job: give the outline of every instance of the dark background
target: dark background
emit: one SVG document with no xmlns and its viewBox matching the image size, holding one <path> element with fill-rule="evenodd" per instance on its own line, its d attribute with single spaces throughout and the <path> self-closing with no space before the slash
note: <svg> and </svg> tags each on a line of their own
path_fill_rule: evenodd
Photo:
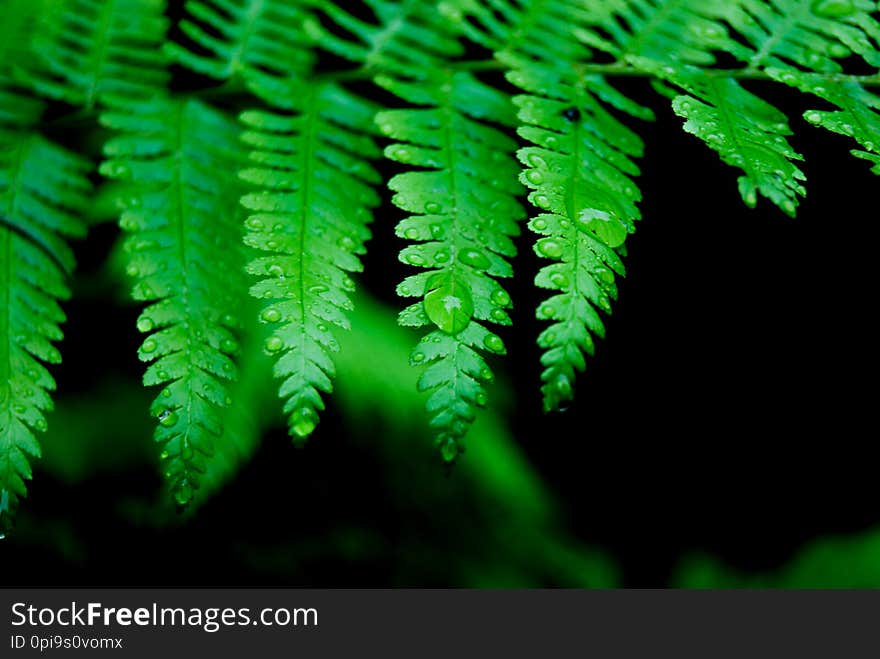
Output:
<svg viewBox="0 0 880 659">
<path fill-rule="evenodd" d="M 503 364 L 515 394 L 511 427 L 527 458 L 562 504 L 564 521 L 576 539 L 606 551 L 620 565 L 625 586 L 665 586 L 680 557 L 696 549 L 710 553 L 742 571 L 775 569 L 813 538 L 868 530 L 880 521 L 876 482 L 876 299 L 876 180 L 865 163 L 848 156 L 849 141 L 807 125 L 799 116 L 812 104 L 778 87 L 751 82 L 751 88 L 789 113 L 808 178 L 808 197 L 793 220 L 762 199 L 756 210 L 747 210 L 736 192 L 736 173 L 681 128 L 681 122 L 644 81 L 628 80 L 622 88 L 658 110 L 658 121 L 639 129 L 648 145 L 641 180 L 644 218 L 628 245 L 627 274 L 604 341 L 579 382 L 576 403 L 564 414 L 541 413 L 533 273 L 539 265 L 525 234 L 520 240 L 519 275 L 510 288 L 516 302 L 514 328 L 503 333 L 511 354 Z M 26 544 L 5 540 L 0 556 L 3 585 L 136 586 L 292 585 L 327 586 L 455 586 L 441 568 L 424 569 L 411 584 L 397 581 L 403 541 L 431 525 L 386 489 L 382 464 L 366 443 L 354 441 L 333 401 L 306 449 L 293 451 L 282 429 L 267 436 L 251 464 L 189 524 L 160 529 L 134 523 L 118 513 L 117 492 L 148 496 L 158 488 L 158 476 L 149 464 L 70 485 L 38 470 L 23 509 L 32 533 L 42 526 L 47 542 Z M 109 373 L 137 381 L 143 369 L 136 359 L 135 309 L 85 295 L 69 303 L 63 365 L 56 371 L 61 392 L 87 391 Z M 401 214 L 387 202 L 379 211 L 362 281 L 372 294 L 397 307 L 392 288 L 406 270 L 394 258 L 401 245 L 391 230 Z M 293 567 L 271 551 L 311 538 L 325 538 L 341 525 L 371 529 L 379 547 L 350 559 L 344 553 L 315 550 Z M 105 223 L 79 249 L 81 282 L 100 271 L 118 232 Z M 244 538 L 266 551 L 257 568 L 233 540 Z M 437 488 L 455 488 L 457 473 L 446 476 L 437 462 Z M 64 520 L 63 531 L 53 535 L 51 520 Z"/>
</svg>

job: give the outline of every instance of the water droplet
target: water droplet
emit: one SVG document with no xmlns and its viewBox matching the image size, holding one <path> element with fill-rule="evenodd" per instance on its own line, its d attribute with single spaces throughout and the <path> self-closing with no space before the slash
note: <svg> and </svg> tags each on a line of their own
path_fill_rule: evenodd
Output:
<svg viewBox="0 0 880 659">
<path fill-rule="evenodd" d="M 47 423 L 45 419 L 40 418 L 35 422 L 34 427 L 40 432 L 45 432 L 48 427 Z"/>
<path fill-rule="evenodd" d="M 460 448 L 457 442 L 453 438 L 448 438 L 441 444 L 440 449 L 441 455 L 443 460 L 448 463 L 454 462 L 460 454 Z"/>
<path fill-rule="evenodd" d="M 294 436 L 301 439 L 307 438 L 314 430 L 317 424 L 317 414 L 310 408 L 301 408 L 293 413 L 290 420 L 290 429 Z"/>
<path fill-rule="evenodd" d="M 489 350 L 496 353 L 503 353 L 505 349 L 504 344 L 501 338 L 496 335 L 492 334 L 488 334 L 484 340 L 484 346 Z"/>
<path fill-rule="evenodd" d="M 146 333 L 152 331 L 155 325 L 152 319 L 145 316 L 141 316 L 137 322 L 137 327 L 138 331 L 142 333 Z"/>
<path fill-rule="evenodd" d="M 494 375 L 491 370 L 487 367 L 480 370 L 479 376 L 483 381 L 488 382 L 492 382 L 494 379 Z"/>
<path fill-rule="evenodd" d="M 443 235 L 443 231 L 442 225 L 435 224 L 431 224 L 430 229 L 433 237 L 437 238 Z"/>
<path fill-rule="evenodd" d="M 545 303 L 540 305 L 537 311 L 537 317 L 544 320 L 553 318 L 556 312 L 555 308 L 549 303 Z"/>
<path fill-rule="evenodd" d="M 475 397 L 475 403 L 480 407 L 485 407 L 487 403 L 487 397 L 486 393 L 482 391 L 478 391 Z"/>
<path fill-rule="evenodd" d="M 157 348 L 157 342 L 151 339 L 147 339 L 143 344 L 141 348 L 141 352 L 148 354 L 154 352 Z"/>
<path fill-rule="evenodd" d="M 391 158 L 400 162 L 406 163 L 411 160 L 411 154 L 409 150 L 404 147 L 397 146 L 389 150 L 389 155 Z"/>
<path fill-rule="evenodd" d="M 507 320 L 507 315 L 503 310 L 499 309 L 493 309 L 490 314 L 491 318 L 497 322 L 503 322 Z"/>
<path fill-rule="evenodd" d="M 126 268 L 126 273 L 129 277 L 133 277 L 133 278 L 138 276 L 140 272 L 136 265 L 130 263 Z"/>
<path fill-rule="evenodd" d="M 532 200 L 534 204 L 538 207 L 544 209 L 548 209 L 551 204 L 550 198 L 545 195 L 539 194 L 533 196 Z"/>
<path fill-rule="evenodd" d="M 285 277 L 285 272 L 282 266 L 276 263 L 267 266 L 267 273 L 272 276 L 280 279 Z"/>
<path fill-rule="evenodd" d="M 567 377 L 563 374 L 556 375 L 554 382 L 554 387 L 559 397 L 568 401 L 572 396 L 573 391 L 571 383 Z"/>
<path fill-rule="evenodd" d="M 411 358 L 412 362 L 416 363 L 420 363 L 424 361 L 425 357 L 424 353 L 418 352 L 417 352 L 413 354 Z"/>
<path fill-rule="evenodd" d="M 271 307 L 263 310 L 260 316 L 263 321 L 269 323 L 275 323 L 281 321 L 281 313 L 276 309 Z"/>
<path fill-rule="evenodd" d="M 192 500 L 194 493 L 192 486 L 188 482 L 184 480 L 180 484 L 174 491 L 174 498 L 177 504 L 181 506 L 185 506 Z"/>
<path fill-rule="evenodd" d="M 526 179 L 531 183 L 535 185 L 540 185 L 544 180 L 543 174 L 539 171 L 532 169 L 534 170 L 529 170 L 526 174 Z"/>
<path fill-rule="evenodd" d="M 428 317 L 439 329 L 450 334 L 456 334 L 464 329 L 469 323 L 474 311 L 474 306 L 469 287 L 457 280 L 450 277 L 440 283 L 426 295 L 423 304 Z"/>
<path fill-rule="evenodd" d="M 569 283 L 569 278 L 563 273 L 558 272 L 551 275 L 550 278 L 551 283 L 556 287 L 560 289 L 564 289 L 568 287 Z"/>
<path fill-rule="evenodd" d="M 811 6 L 811 10 L 817 15 L 826 18 L 839 18 L 847 16 L 851 14 L 855 11 L 855 6 L 852 0 L 814 0 Z"/>
<path fill-rule="evenodd" d="M 173 426 L 178 422 L 179 418 L 176 412 L 170 409 L 165 409 L 159 414 L 158 419 L 159 423 L 164 427 L 169 428 Z"/>
<path fill-rule="evenodd" d="M 424 207 L 426 213 L 431 214 L 436 214 L 440 212 L 441 208 L 440 204 L 433 202 L 427 202 Z"/>
<path fill-rule="evenodd" d="M 480 251 L 475 249 L 465 249 L 458 253 L 459 261 L 471 267 L 482 270 L 486 269 L 490 264 L 490 262 L 486 255 Z"/>
<path fill-rule="evenodd" d="M 504 290 L 498 287 L 491 295 L 491 301 L 495 304 L 502 307 L 506 307 L 510 304 L 511 300 L 510 295 Z"/>
<path fill-rule="evenodd" d="M 578 228 L 587 233 L 592 233 L 609 246 L 613 248 L 618 247 L 623 244 L 627 236 L 626 227 L 613 215 L 603 210 L 592 208 L 587 208 L 580 211 L 576 219 Z"/>
<path fill-rule="evenodd" d="M 270 353 L 275 353 L 279 351 L 283 348 L 284 344 L 283 340 L 279 337 L 273 336 L 265 340 L 264 346 L 266 351 Z"/>
<path fill-rule="evenodd" d="M 536 231 L 544 231 L 547 227 L 547 222 L 543 219 L 539 218 L 532 221 L 532 228 Z"/>
<path fill-rule="evenodd" d="M 245 224 L 248 228 L 254 231 L 263 231 L 265 228 L 263 221 L 256 217 L 251 217 L 246 220 Z"/>
<path fill-rule="evenodd" d="M 545 238 L 538 241 L 536 248 L 539 254 L 545 257 L 553 259 L 557 259 L 561 258 L 564 252 L 563 244 L 552 238 Z"/>
<path fill-rule="evenodd" d="M 404 233 L 405 238 L 409 240 L 416 240 L 420 234 L 417 228 L 408 228 Z"/>
<path fill-rule="evenodd" d="M 355 249 L 357 245 L 355 240 L 348 236 L 342 236 L 338 241 L 338 246 L 347 251 L 351 251 Z"/>
<path fill-rule="evenodd" d="M 235 353 L 238 349 L 238 343 L 233 339 L 229 338 L 225 338 L 221 342 L 220 347 L 221 351 L 228 354 Z"/>
<path fill-rule="evenodd" d="M 238 327 L 238 320 L 236 316 L 232 314 L 227 313 L 222 316 L 220 321 L 224 326 L 232 328 Z"/>
<path fill-rule="evenodd" d="M 547 169 L 547 163 L 545 159 L 541 156 L 533 153 L 528 156 L 527 160 L 530 166 L 537 169 Z"/>
<path fill-rule="evenodd" d="M 411 265 L 418 266 L 425 264 L 425 260 L 421 255 L 411 253 L 405 256 L 405 261 Z"/>
<path fill-rule="evenodd" d="M 598 267 L 591 272 L 597 278 L 603 283 L 609 285 L 614 283 L 614 273 L 610 269 L 602 267 Z"/>
</svg>

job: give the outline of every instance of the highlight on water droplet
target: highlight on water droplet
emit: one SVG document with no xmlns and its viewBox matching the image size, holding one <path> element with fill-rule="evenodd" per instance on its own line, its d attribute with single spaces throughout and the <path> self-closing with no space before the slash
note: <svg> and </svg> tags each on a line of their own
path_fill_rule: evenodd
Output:
<svg viewBox="0 0 880 659">
<path fill-rule="evenodd" d="M 485 348 L 495 353 L 501 354 L 505 352 L 505 347 L 501 338 L 493 334 L 488 334 L 483 341 Z"/>
<path fill-rule="evenodd" d="M 178 422 L 179 418 L 177 413 L 172 409 L 166 408 L 157 417 L 160 424 L 164 427 L 169 428 L 173 426 Z"/>
<path fill-rule="evenodd" d="M 180 506 L 185 506 L 191 501 L 194 495 L 194 491 L 191 485 L 186 480 L 182 480 L 174 490 L 174 498 L 176 503 Z"/>
<path fill-rule="evenodd" d="M 263 321 L 267 323 L 275 323 L 281 321 L 281 314 L 276 308 L 270 307 L 263 310 L 260 316 Z"/>
<path fill-rule="evenodd" d="M 615 248 L 623 244 L 627 236 L 627 227 L 613 215 L 607 211 L 595 208 L 585 208 L 577 213 L 576 221 L 578 228 L 585 232 L 593 234 L 610 247 Z"/>
<path fill-rule="evenodd" d="M 266 339 L 264 345 L 266 352 L 270 353 L 277 353 L 283 348 L 284 344 L 283 340 L 277 336 L 273 336 Z"/>
<path fill-rule="evenodd" d="M 490 265 L 490 261 L 483 252 L 472 248 L 468 248 L 459 252 L 458 257 L 459 261 L 468 266 L 478 269 L 484 270 Z"/>
<path fill-rule="evenodd" d="M 290 418 L 290 427 L 291 433 L 294 438 L 305 439 L 314 431 L 318 421 L 316 412 L 312 408 L 305 407 L 297 409 L 293 412 Z"/>
<path fill-rule="evenodd" d="M 552 238 L 546 238 L 539 240 L 536 244 L 536 250 L 538 254 L 547 258 L 558 259 L 562 257 L 564 250 L 562 243 Z"/>
<path fill-rule="evenodd" d="M 148 354 L 153 352 L 157 349 L 157 345 L 156 341 L 152 339 L 149 339 L 143 342 L 141 349 L 142 352 Z"/>
</svg>

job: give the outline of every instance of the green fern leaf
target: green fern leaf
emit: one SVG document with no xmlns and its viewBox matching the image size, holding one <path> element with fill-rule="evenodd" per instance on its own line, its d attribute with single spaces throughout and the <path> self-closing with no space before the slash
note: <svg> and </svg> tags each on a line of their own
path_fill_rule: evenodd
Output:
<svg viewBox="0 0 880 659">
<path fill-rule="evenodd" d="M 300 6 L 288 0 L 190 0 L 185 5 L 189 17 L 179 24 L 181 31 L 194 43 L 191 49 L 171 41 L 165 45 L 166 51 L 172 59 L 193 70 L 219 80 L 227 80 L 239 75 L 249 84 L 267 77 L 282 78 L 293 77 L 310 69 L 314 59 L 303 27 L 310 19 Z M 196 50 L 200 49 L 208 54 L 202 54 Z"/>
<path fill-rule="evenodd" d="M 701 66 L 710 66 L 716 62 L 714 51 L 738 52 L 739 44 L 730 35 L 722 20 L 739 5 L 736 0 L 592 0 L 587 3 L 586 20 L 575 28 L 574 33 L 582 42 L 599 51 L 609 54 L 618 62 L 624 62 L 630 57 L 640 57 L 659 62 L 675 62 Z"/>
<path fill-rule="evenodd" d="M 507 98 L 467 73 L 439 72 L 418 82 L 383 79 L 383 86 L 409 102 L 429 106 L 423 109 L 394 110 L 378 113 L 377 121 L 383 134 L 400 141 L 386 148 L 386 157 L 409 166 L 428 169 L 397 174 L 389 183 L 397 207 L 414 214 L 398 224 L 397 235 L 418 244 L 407 247 L 399 255 L 403 262 L 427 271 L 406 278 L 397 289 L 400 296 L 424 298 L 401 313 L 401 324 L 436 328 L 424 336 L 410 358 L 414 365 L 430 364 L 419 381 L 420 390 L 433 392 L 427 403 L 443 458 L 453 461 L 462 450 L 461 440 L 475 417 L 476 408 L 487 404 L 484 383 L 492 379 L 492 373 L 479 351 L 502 354 L 506 351 L 502 339 L 485 328 L 478 320 L 509 325 L 510 296 L 493 278 L 512 276 L 512 270 L 505 258 L 516 255 L 511 237 L 519 233 L 517 222 L 525 215 L 515 198 L 521 189 L 516 180 L 515 143 L 486 121 L 512 123 L 512 109 Z"/>
<path fill-rule="evenodd" d="M 105 145 L 106 160 L 101 167 L 102 174 L 131 183 L 131 195 L 120 218 L 120 226 L 131 234 L 124 247 L 129 254 L 128 274 L 138 279 L 133 289 L 133 298 L 148 303 L 138 321 L 138 329 L 148 335 L 139 349 L 140 359 L 151 363 L 144 377 L 144 385 L 164 387 L 151 408 L 159 422 L 155 440 L 161 444 L 165 475 L 177 502 L 183 506 L 192 498 L 216 439 L 221 435 L 220 409 L 232 403 L 224 381 L 235 378 L 236 370 L 231 356 L 238 350 L 234 333 L 240 302 L 238 273 L 243 271 L 239 215 L 236 210 L 239 191 L 233 176 L 241 161 L 237 125 L 199 101 L 159 99 L 129 103 L 101 114 L 103 125 L 122 132 Z"/>
<path fill-rule="evenodd" d="M 384 0 L 364 0 L 380 24 L 374 24 L 363 20 L 329 0 L 305 0 L 311 5 L 321 10 L 336 29 L 322 28 L 317 24 L 311 27 L 313 37 L 320 47 L 339 56 L 362 65 L 366 70 L 407 76 L 417 71 L 428 71 L 440 61 L 462 55 L 466 51 L 458 40 L 442 11 L 437 11 L 436 3 L 425 0 L 403 0 L 399 2 Z M 354 39 L 346 39 L 336 35 L 340 31 L 350 34 Z"/>
<path fill-rule="evenodd" d="M 736 80 L 727 77 L 708 75 L 692 67 L 661 66 L 645 60 L 634 60 L 642 70 L 650 71 L 684 89 L 688 94 L 674 96 L 673 105 L 674 112 L 686 120 L 684 127 L 686 131 L 698 137 L 719 154 L 724 162 L 742 170 L 744 174 L 739 180 L 739 190 L 748 207 L 755 207 L 758 191 L 790 215 L 795 216 L 799 197 L 806 193 L 801 181 L 805 180 L 805 175 L 793 162 L 804 159 L 784 137 L 792 133 L 785 115 L 774 107 L 744 89 Z"/>
<path fill-rule="evenodd" d="M 165 88 L 168 78 L 161 48 L 169 21 L 164 17 L 165 0 L 61 0 L 55 9 L 56 15 L 48 29 L 42 30 L 33 48 L 35 62 L 28 70 L 27 77 L 32 88 L 40 94 L 76 105 L 92 108 L 109 97 L 122 98 L 148 97 Z"/>
<path fill-rule="evenodd" d="M 0 132 L 0 534 L 8 532 L 19 499 L 26 494 L 25 481 L 31 478 L 30 458 L 40 456 L 40 447 L 32 432 L 47 430 L 44 414 L 53 408 L 49 393 L 55 389 L 55 382 L 43 364 L 58 364 L 61 355 L 53 343 L 63 337 L 59 326 L 66 318 L 57 301 L 69 298 L 66 277 L 74 265 L 73 255 L 65 240 L 85 235 L 85 226 L 76 216 L 85 206 L 90 187 L 87 176 L 91 166 L 89 162 L 53 144 L 35 133 L 4 131 Z"/>
<path fill-rule="evenodd" d="M 252 213 L 246 222 L 246 244 L 266 254 L 250 261 L 247 271 L 261 279 L 250 290 L 257 299 L 272 300 L 260 313 L 261 321 L 276 327 L 265 345 L 266 352 L 277 357 L 275 375 L 284 380 L 279 393 L 285 399 L 291 437 L 300 442 L 312 433 L 324 406 L 320 393 L 330 393 L 335 370 L 331 354 L 339 349 L 331 328 L 349 328 L 345 313 L 352 305 L 348 295 L 355 287 L 349 273 L 362 270 L 358 257 L 370 235 L 371 209 L 381 202 L 373 187 L 382 179 L 367 161 L 381 154 L 371 137 L 375 107 L 333 84 L 315 84 L 288 87 L 286 95 L 275 95 L 275 104 L 294 111 L 293 115 L 255 111 L 243 113 L 242 120 L 250 129 L 242 138 L 254 151 L 249 155 L 253 166 L 242 171 L 240 177 L 260 190 L 243 196 L 242 202 Z"/>
<path fill-rule="evenodd" d="M 521 180 L 533 190 L 528 197 L 540 213 L 531 219 L 529 227 L 541 237 L 534 246 L 537 255 L 554 262 L 540 270 L 536 280 L 537 286 L 557 292 L 538 307 L 537 318 L 553 322 L 537 339 L 542 349 L 544 409 L 555 410 L 572 398 L 576 372 L 585 369 L 584 353 L 593 354 L 593 336 L 604 337 L 604 326 L 598 311 L 611 312 L 611 301 L 616 298 L 615 274 L 624 275 L 624 268 L 618 253 L 641 215 L 636 205 L 642 196 L 632 179 L 640 173 L 634 159 L 642 156 L 643 144 L 640 138 L 609 112 L 600 98 L 645 117 L 645 109 L 636 107 L 599 76 L 580 77 L 570 72 L 556 72 L 522 61 L 508 76 L 509 80 L 530 94 L 515 97 L 522 123 L 519 134 L 534 145 L 521 149 L 518 154 L 525 167 Z"/>
<path fill-rule="evenodd" d="M 880 173 L 880 97 L 868 91 L 856 81 L 836 80 L 829 80 L 825 77 L 799 72 L 771 68 L 767 70 L 768 74 L 775 79 L 821 98 L 840 109 L 833 111 L 808 110 L 804 115 L 806 121 L 835 133 L 850 137 L 856 140 L 862 148 L 851 150 L 852 154 L 873 163 L 872 170 L 876 175 Z"/>
<path fill-rule="evenodd" d="M 880 54 L 877 47 L 880 42 L 880 24 L 870 14 L 876 10 L 876 3 L 870 0 L 739 0 L 724 4 L 722 16 L 742 38 L 728 44 L 726 50 L 755 69 L 771 66 L 778 68 L 801 67 L 812 71 L 838 72 L 843 69 L 836 59 L 846 58 L 854 52 L 861 56 L 871 65 L 880 66 Z M 749 47 L 741 46 L 743 40 Z"/>
</svg>

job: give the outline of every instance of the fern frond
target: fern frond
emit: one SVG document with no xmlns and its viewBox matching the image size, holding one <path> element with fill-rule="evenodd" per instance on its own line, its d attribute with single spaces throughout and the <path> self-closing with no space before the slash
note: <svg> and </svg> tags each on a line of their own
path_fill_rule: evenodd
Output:
<svg viewBox="0 0 880 659">
<path fill-rule="evenodd" d="M 168 78 L 161 48 L 169 21 L 164 17 L 165 0 L 61 0 L 53 10 L 57 13 L 49 29 L 42 31 L 34 46 L 35 62 L 26 74 L 32 88 L 41 95 L 91 109 L 108 98 L 137 98 L 148 97 L 165 88 Z"/>
<path fill-rule="evenodd" d="M 52 409 L 50 394 L 56 384 L 44 364 L 60 363 L 60 353 L 53 344 L 63 336 L 59 326 L 66 318 L 58 302 L 70 297 L 65 278 L 75 264 L 66 239 L 84 236 L 85 227 L 77 215 L 85 206 L 90 187 L 87 175 L 92 166 L 89 162 L 53 144 L 35 133 L 1 131 L 0 136 L 0 535 L 7 532 L 19 500 L 26 495 L 25 481 L 31 478 L 30 458 L 39 457 L 40 447 L 33 433 L 46 431 L 47 424 L 44 414 Z"/>
<path fill-rule="evenodd" d="M 282 78 L 293 77 L 310 69 L 315 59 L 303 27 L 310 18 L 298 3 L 287 0 L 190 0 L 185 4 L 188 17 L 180 22 L 180 29 L 193 42 L 190 48 L 171 41 L 164 46 L 170 58 L 195 71 L 219 80 L 227 80 L 240 75 L 247 84 L 267 77 Z"/>
<path fill-rule="evenodd" d="M 880 106 L 880 96 L 868 91 L 858 82 L 841 80 L 830 81 L 821 76 L 788 70 L 768 69 L 768 74 L 775 79 L 821 98 L 837 107 L 835 111 L 808 110 L 803 117 L 811 124 L 822 127 L 832 132 L 854 138 L 862 148 L 851 150 L 852 155 L 873 162 L 872 171 L 876 174 L 880 174 Z"/>
<path fill-rule="evenodd" d="M 311 28 L 316 42 L 322 48 L 348 60 L 359 63 L 366 70 L 407 76 L 417 71 L 428 71 L 439 62 L 462 55 L 464 50 L 443 13 L 437 10 L 437 3 L 430 0 L 404 0 L 397 2 L 385 0 L 368 0 L 364 1 L 378 20 L 378 25 L 365 21 L 330 0 L 306 0 L 307 3 L 322 11 L 336 29 L 322 29 L 317 24 Z M 353 39 L 343 38 L 337 35 L 339 31 L 347 32 Z"/>
<path fill-rule="evenodd" d="M 572 398 L 576 372 L 585 369 L 584 353 L 593 354 L 593 336 L 604 337 L 604 326 L 598 311 L 611 312 L 611 301 L 616 298 L 615 274 L 624 275 L 624 267 L 618 253 L 640 217 L 637 203 L 642 197 L 633 180 L 640 172 L 635 160 L 643 154 L 643 141 L 610 112 L 606 104 L 648 119 L 645 109 L 634 104 L 598 76 L 581 76 L 563 69 L 556 71 L 521 60 L 507 78 L 528 93 L 514 98 L 522 124 L 518 133 L 533 145 L 521 149 L 518 154 L 525 168 L 521 179 L 532 191 L 528 197 L 539 212 L 528 225 L 540 238 L 535 245 L 536 254 L 554 262 L 542 268 L 536 278 L 537 286 L 556 292 L 538 307 L 537 318 L 553 323 L 539 336 L 538 343 L 544 349 L 542 387 L 545 410 L 556 410 Z"/>
<path fill-rule="evenodd" d="M 284 380 L 278 393 L 286 400 L 284 411 L 288 415 L 290 432 L 295 441 L 302 441 L 312 433 L 318 421 L 318 412 L 324 408 L 321 393 L 330 393 L 335 370 L 332 355 L 339 347 L 331 328 L 349 328 L 345 312 L 352 307 L 348 294 L 355 289 L 349 273 L 362 270 L 359 258 L 370 235 L 371 209 L 381 201 L 374 189 L 382 177 L 367 161 L 382 154 L 372 139 L 374 107 L 334 84 L 305 84 L 300 87 L 291 84 L 286 94 L 276 95 L 275 104 L 294 111 L 293 115 L 256 111 L 244 112 L 241 119 L 249 129 L 242 138 L 254 150 L 250 155 L 251 166 L 240 173 L 242 178 L 259 189 L 244 196 L 241 203 L 252 213 L 246 221 L 246 244 L 265 253 L 249 262 L 248 271 L 261 279 L 250 290 L 255 298 L 272 301 L 260 312 L 261 321 L 277 327 L 265 344 L 265 351 L 276 357 L 275 376 Z"/>
<path fill-rule="evenodd" d="M 270 361 L 263 352 L 265 329 L 253 327 L 256 323 L 243 324 L 240 354 L 238 358 L 238 379 L 230 385 L 230 394 L 235 404 L 222 410 L 223 433 L 215 443 L 215 451 L 200 479 L 200 485 L 191 504 L 187 509 L 187 513 L 192 514 L 227 484 L 247 463 L 260 445 L 260 441 L 265 431 L 277 421 Z M 249 299 L 246 310 L 251 313 L 255 302 Z"/>
<path fill-rule="evenodd" d="M 630 57 L 641 57 L 660 62 L 675 62 L 708 67 L 716 62 L 714 51 L 737 51 L 738 45 L 722 21 L 739 3 L 735 0 L 592 0 L 587 3 L 587 20 L 576 28 L 574 33 L 582 42 L 613 57 L 618 62 L 626 61 Z"/>
<path fill-rule="evenodd" d="M 724 162 L 743 171 L 744 175 L 739 178 L 739 191 L 748 207 L 755 207 L 759 191 L 790 216 L 795 216 L 799 197 L 807 194 L 802 183 L 806 176 L 794 163 L 804 159 L 785 138 L 792 133 L 785 115 L 773 106 L 747 91 L 737 80 L 727 77 L 709 75 L 693 67 L 661 65 L 644 60 L 634 60 L 641 68 L 673 83 L 688 93 L 674 96 L 672 109 L 685 120 L 684 129 L 698 137 L 719 154 Z"/>
<path fill-rule="evenodd" d="M 437 433 L 437 444 L 446 460 L 453 461 L 462 450 L 461 440 L 475 417 L 476 408 L 486 405 L 485 383 L 493 376 L 480 351 L 502 354 L 506 351 L 502 339 L 477 321 L 509 324 L 510 296 L 494 279 L 513 275 L 506 258 L 517 253 L 511 238 L 519 233 L 517 222 L 525 216 L 515 197 L 521 190 L 516 178 L 518 168 L 512 156 L 516 144 L 487 121 L 512 124 L 512 110 L 507 97 L 463 72 L 439 71 L 416 82 L 384 79 L 384 86 L 411 103 L 429 106 L 425 108 L 380 112 L 376 119 L 383 134 L 400 141 L 386 148 L 386 156 L 407 166 L 428 169 L 397 174 L 388 184 L 396 193 L 392 202 L 412 215 L 398 223 L 397 236 L 418 243 L 402 250 L 399 257 L 404 263 L 427 270 L 407 278 L 396 289 L 401 296 L 423 298 L 400 314 L 400 322 L 405 325 L 436 328 L 424 336 L 410 358 L 414 365 L 429 364 L 418 383 L 421 391 L 433 391 L 426 404 Z"/>
<path fill-rule="evenodd" d="M 739 40 L 727 44 L 726 50 L 754 69 L 769 67 L 784 68 L 798 67 L 819 72 L 839 72 L 843 67 L 835 60 L 845 58 L 856 52 L 874 67 L 880 65 L 880 23 L 870 15 L 878 8 L 872 0 L 738 0 L 724 4 L 722 16 L 740 36 Z M 741 45 L 742 40 L 747 43 L 748 47 Z"/>
<path fill-rule="evenodd" d="M 225 381 L 235 378 L 235 364 L 231 358 L 238 346 L 235 336 L 243 260 L 237 202 L 239 190 L 233 175 L 242 161 L 236 124 L 201 102 L 158 98 L 148 101 L 126 102 L 123 108 L 107 110 L 100 116 L 103 124 L 122 133 L 107 142 L 101 173 L 131 183 L 132 193 L 120 218 L 120 226 L 131 234 L 124 247 L 129 254 L 128 274 L 138 279 L 132 290 L 134 299 L 148 303 L 137 322 L 138 329 L 147 335 L 138 354 L 144 362 L 152 362 L 144 375 L 144 385 L 164 387 L 151 408 L 158 421 L 155 440 L 161 444 L 165 475 L 177 502 L 184 506 L 192 497 L 222 427 L 219 410 L 231 403 Z"/>
</svg>

